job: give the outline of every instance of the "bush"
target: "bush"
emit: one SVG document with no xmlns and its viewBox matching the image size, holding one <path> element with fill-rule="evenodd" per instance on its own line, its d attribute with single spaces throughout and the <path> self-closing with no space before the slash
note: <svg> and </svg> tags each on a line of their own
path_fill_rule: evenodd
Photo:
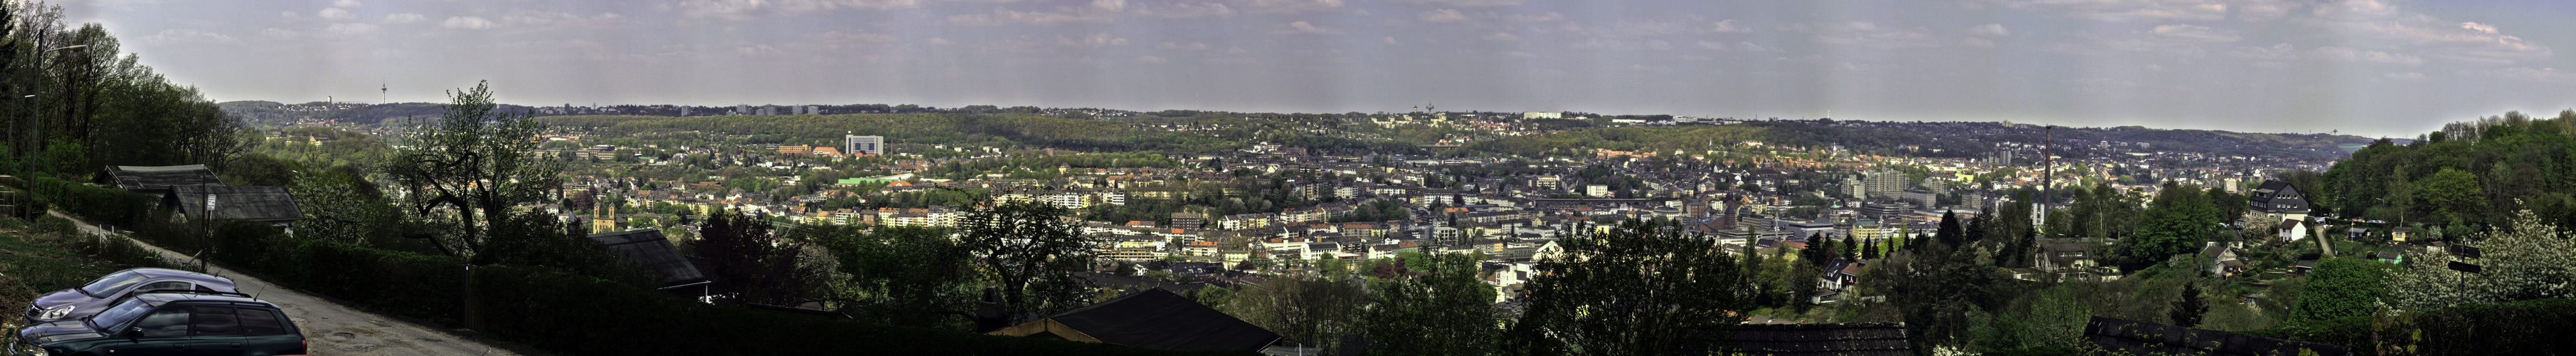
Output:
<svg viewBox="0 0 2576 356">
<path fill-rule="evenodd" d="M 2465 305 L 2398 317 L 2397 325 L 2381 336 L 2382 342 L 2403 347 L 2410 346 L 2419 355 L 2522 355 L 2557 354 L 2576 347 L 2576 339 L 2564 337 L 2558 331 L 2576 327 L 2576 299 L 2537 299 L 2504 303 Z M 2359 350 L 2369 350 L 2373 342 L 2373 317 L 2362 315 L 2335 319 L 2300 323 L 2244 332 L 2249 335 L 2342 345 Z"/>
<path fill-rule="evenodd" d="M 29 183 L 29 189 L 36 199 L 48 205 L 85 218 L 95 223 L 118 225 L 134 224 L 159 197 L 137 193 L 114 188 L 100 187 L 48 177 L 38 177 Z"/>
<path fill-rule="evenodd" d="M 477 313 L 484 315 L 477 329 L 542 349 L 562 351 L 579 350 L 578 354 L 841 354 L 853 352 L 891 354 L 1056 354 L 1149 355 L 1176 354 L 1163 351 L 1067 341 L 998 336 L 832 320 L 706 304 L 620 283 L 539 268 L 497 265 L 476 267 L 475 277 Z"/>
</svg>

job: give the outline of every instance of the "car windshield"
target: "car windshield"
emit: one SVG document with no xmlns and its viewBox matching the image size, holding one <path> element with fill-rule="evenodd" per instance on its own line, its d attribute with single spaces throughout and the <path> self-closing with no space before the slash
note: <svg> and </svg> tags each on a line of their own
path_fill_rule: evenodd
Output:
<svg viewBox="0 0 2576 356">
<path fill-rule="evenodd" d="M 126 271 L 103 277 L 79 288 L 83 292 L 93 297 L 105 298 L 104 294 L 124 289 L 145 280 L 147 276 L 131 271 Z"/>
<path fill-rule="evenodd" d="M 89 319 L 90 326 L 94 329 L 103 329 L 112 326 L 121 324 L 150 310 L 153 306 L 142 299 L 131 299 L 105 310 Z"/>
</svg>

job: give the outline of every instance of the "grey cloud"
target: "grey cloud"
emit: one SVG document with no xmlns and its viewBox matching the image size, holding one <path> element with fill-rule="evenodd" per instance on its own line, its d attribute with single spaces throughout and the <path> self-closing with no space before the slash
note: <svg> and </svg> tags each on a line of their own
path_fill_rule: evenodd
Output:
<svg viewBox="0 0 2576 356">
<path fill-rule="evenodd" d="M 2241 36 L 2231 30 L 2225 29 L 2216 29 L 2204 26 L 2181 24 L 2155 26 L 2150 32 L 2158 37 L 2205 42 L 2234 42 L 2240 40 Z"/>
<path fill-rule="evenodd" d="M 470 16 L 463 16 L 461 17 L 451 17 L 447 19 L 442 23 L 442 27 L 453 29 L 460 29 L 475 30 L 490 29 L 496 25 L 494 22 L 480 17 Z"/>
<path fill-rule="evenodd" d="M 1515 6 L 1525 4 L 1524 0 L 1393 0 L 1398 3 L 1421 4 L 1450 6 L 1465 7 L 1486 7 Z"/>
<path fill-rule="evenodd" d="M 1111 21 L 1111 17 L 1102 14 L 1080 13 L 1066 13 L 1031 11 L 1017 11 L 996 7 L 991 14 L 971 14 L 948 16 L 947 21 L 951 24 L 970 26 L 997 26 L 1019 24 L 1043 25 L 1067 23 L 1105 23 Z"/>
<path fill-rule="evenodd" d="M 1729 19 L 1710 24 L 1711 31 L 1723 33 L 1749 33 L 1754 31 L 1752 27 L 1736 23 L 1735 20 Z"/>
<path fill-rule="evenodd" d="M 2176 21 L 2212 21 L 2223 19 L 2227 13 L 2227 5 L 2217 0 L 2003 0 L 2009 7 L 2047 10 L 2082 19 L 2110 22 Z"/>
<path fill-rule="evenodd" d="M 428 22 L 428 17 L 424 15 L 416 13 L 397 13 L 391 14 L 385 16 L 382 22 L 389 24 L 410 24 Z"/>
<path fill-rule="evenodd" d="M 1467 20 L 1465 15 L 1459 11 L 1452 9 L 1439 9 L 1437 10 L 1427 11 L 1417 14 L 1417 18 L 1422 21 L 1431 22 L 1458 22 Z"/>
</svg>

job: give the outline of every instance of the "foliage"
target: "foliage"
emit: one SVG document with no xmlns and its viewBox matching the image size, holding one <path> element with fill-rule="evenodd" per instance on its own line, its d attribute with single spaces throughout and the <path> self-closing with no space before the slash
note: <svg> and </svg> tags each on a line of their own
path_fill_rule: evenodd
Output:
<svg viewBox="0 0 2576 356">
<path fill-rule="evenodd" d="M 1288 342 L 1321 348 L 1325 354 L 1338 354 L 1350 346 L 1348 338 L 1360 335 L 1364 329 L 1360 322 L 1363 310 L 1369 303 L 1370 294 L 1352 280 L 1331 276 L 1288 275 L 1268 279 L 1260 284 L 1244 287 L 1240 291 L 1219 292 L 1221 310 L 1227 314 L 1281 335 Z"/>
<path fill-rule="evenodd" d="M 135 224 L 145 217 L 148 209 L 158 197 L 112 188 L 96 186 L 40 176 L 28 182 L 30 194 L 47 205 L 98 223 L 122 226 Z"/>
<path fill-rule="evenodd" d="M 2393 292 L 2384 284 L 2392 268 L 2387 264 L 2363 259 L 2346 257 L 2329 259 L 2320 262 L 2307 277 L 2304 290 L 2299 293 L 2299 302 L 2291 313 L 2291 321 L 2324 320 L 2367 314 L 2382 302 L 2382 298 Z"/>
<path fill-rule="evenodd" d="M 2530 210 L 2545 220 L 2565 224 L 2576 221 L 2576 187 L 2576 175 L 2565 167 L 2576 167 L 2576 113 L 2568 109 L 2553 118 L 2535 117 L 2518 112 L 2447 125 L 2429 139 L 2402 145 L 2381 141 L 2355 152 L 2321 175 L 2322 189 L 2304 186 L 2300 189 L 2323 191 L 2318 205 L 2332 207 L 2337 215 L 2403 223 L 2463 223 L 2475 226 L 2501 226 L 2512 222 L 2516 211 Z"/>
<path fill-rule="evenodd" d="M 406 237 L 431 239 L 440 251 L 484 265 L 494 261 L 482 256 L 491 239 L 502 237 L 489 230 L 504 225 L 512 209 L 521 204 L 537 202 L 561 180 L 558 164 L 529 153 L 540 142 L 534 139 L 545 127 L 526 113 L 497 113 L 488 84 L 480 83 L 469 90 L 448 92 L 453 102 L 442 117 L 427 121 L 413 120 L 403 137 L 405 146 L 381 167 L 407 192 L 409 212 L 413 217 L 452 226 L 453 234 L 417 233 Z"/>
<path fill-rule="evenodd" d="M 366 246 L 397 241 L 402 236 L 404 227 L 402 213 L 393 200 L 386 198 L 379 187 L 366 179 L 366 172 L 356 167 L 343 165 L 320 169 L 308 169 L 295 172 L 288 189 L 295 199 L 296 204 L 308 217 L 295 223 L 300 236 L 327 239 Z"/>
<path fill-rule="evenodd" d="M 1395 355 L 1483 355 L 1494 351 L 1494 337 L 1499 333 L 1498 316 L 1492 306 L 1496 293 L 1493 288 L 1477 279 L 1478 261 L 1466 254 L 1424 254 L 1408 252 L 1399 257 L 1413 273 L 1390 280 L 1377 281 L 1369 291 L 1375 303 L 1364 313 L 1362 326 L 1374 346 L 1369 350 L 1372 354 Z"/>
<path fill-rule="evenodd" d="M 2474 245 L 2482 247 L 2482 257 L 2474 260 L 2457 258 L 2443 251 L 2414 251 L 2407 255 L 2404 270 L 2388 275 L 2386 286 L 2388 304 L 2407 310 L 2424 310 L 2454 305 L 2494 303 L 2528 299 L 2576 297 L 2576 287 L 2566 282 L 2576 278 L 2576 243 L 2559 225 L 2543 220 L 2539 214 L 2525 210 L 2517 213 L 2509 225 L 2501 229 L 2474 234 Z M 2448 269 L 2447 264 L 2455 261 L 2482 265 L 2483 274 L 2469 275 Z M 2310 300 L 2319 298 L 2311 293 Z"/>
<path fill-rule="evenodd" d="M 10 98 L 27 98 L 1 108 L 0 137 L 8 137 L 9 151 L 34 155 L 21 173 L 49 174 L 81 181 L 103 164 L 144 166 L 206 164 L 221 167 L 229 156 L 242 151 L 250 139 L 241 122 L 204 98 L 196 88 L 174 84 L 140 63 L 139 56 L 123 53 L 118 40 L 97 23 L 68 27 L 62 7 L 28 0 L 0 5 L 0 45 L 10 48 L 0 55 L 0 93 Z"/>
<path fill-rule="evenodd" d="M 699 230 L 699 239 L 688 241 L 696 256 L 705 261 L 707 276 L 714 281 L 710 288 L 723 302 L 740 303 L 786 304 L 799 300 L 812 285 L 798 266 L 802 243 L 779 238 L 772 230 L 772 224 L 763 217 L 745 214 L 727 209 L 715 212 Z"/>
<path fill-rule="evenodd" d="M 1557 241 L 1567 254 L 1538 261 L 1536 269 L 1552 272 L 1535 278 L 1528 286 L 1526 310 L 1504 333 L 1501 349 L 1509 353 L 1626 355 L 1635 354 L 1667 354 L 1680 352 L 1682 338 L 1690 333 L 1711 332 L 1745 321 L 1751 296 L 1740 287 L 1743 273 L 1733 259 L 1709 246 L 1707 239 L 1682 233 L 1678 227 L 1631 222 L 1605 232 L 1589 229 Z"/>
<path fill-rule="evenodd" d="M 2200 326 L 2204 316 L 2210 309 L 2209 303 L 2202 294 L 2197 283 L 2185 282 L 2182 292 L 2174 302 L 2169 314 L 2169 319 L 2173 325 L 2189 328 Z"/>
<path fill-rule="evenodd" d="M 2215 235 L 2220 219 L 2218 209 L 2205 192 L 2195 187 L 2183 186 L 2167 182 L 2146 210 L 2133 235 L 2120 239 L 2121 247 L 2126 256 L 2125 270 L 2137 270 L 2146 264 L 2167 261 L 2173 256 L 2185 255 L 2195 252 L 2210 236 Z"/>
<path fill-rule="evenodd" d="M 956 320 L 941 313 L 969 311 L 976 297 L 966 286 L 980 278 L 972 266 L 973 258 L 964 247 L 949 239 L 945 231 L 931 228 L 900 226 L 878 228 L 874 231 L 863 231 L 855 226 L 805 225 L 798 228 L 793 239 L 814 242 L 828 249 L 836 259 L 839 271 L 849 276 L 847 281 L 863 300 L 853 301 L 859 304 L 856 315 L 896 325 L 933 327 L 953 324 Z"/>
<path fill-rule="evenodd" d="M 1085 282 L 1073 276 L 1074 271 L 1087 271 L 1095 259 L 1090 250 L 1098 243 L 1068 220 L 1069 211 L 1050 204 L 1024 200 L 1005 203 L 982 203 L 970 208 L 958 223 L 960 244 L 977 258 L 977 262 L 992 273 L 1003 294 L 1008 315 L 1048 315 L 1078 307 L 1087 302 L 1092 295 Z"/>
<path fill-rule="evenodd" d="M 521 292 L 479 294 L 474 302 L 483 322 L 474 329 L 512 341 L 555 352 L 589 354 L 845 354 L 855 345 L 864 344 L 870 352 L 939 355 L 1054 354 L 1154 355 L 1178 353 L 1102 344 L 987 335 L 826 319 L 706 304 L 616 282 L 537 268 L 505 265 L 478 267 L 473 280 L 477 290 Z"/>
<path fill-rule="evenodd" d="M 1996 298 L 1998 284 L 2005 280 L 1991 258 L 1980 258 L 1968 232 L 1981 230 L 1982 226 L 1961 226 L 1955 214 L 1945 214 L 1935 236 L 1920 244 L 1908 244 L 1915 248 L 1914 256 L 1884 260 L 1879 267 L 1886 278 L 1875 282 L 1889 286 L 1884 289 L 1891 303 L 1897 306 L 1904 318 L 1909 341 L 1916 350 L 1929 350 L 1943 346 L 1956 346 L 1965 342 L 1972 325 L 1971 311 L 2000 309 L 2002 301 Z"/>
</svg>

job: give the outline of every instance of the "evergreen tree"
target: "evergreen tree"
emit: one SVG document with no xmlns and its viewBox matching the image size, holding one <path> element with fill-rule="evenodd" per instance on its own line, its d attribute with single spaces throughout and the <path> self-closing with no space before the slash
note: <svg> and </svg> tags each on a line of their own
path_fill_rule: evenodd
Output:
<svg viewBox="0 0 2576 356">
<path fill-rule="evenodd" d="M 2194 327 L 2200 324 L 2204 315 L 2210 307 L 2203 298 L 2197 283 L 2186 282 L 2179 299 L 2174 302 L 2169 315 L 2174 325 L 2185 327 Z"/>
</svg>

